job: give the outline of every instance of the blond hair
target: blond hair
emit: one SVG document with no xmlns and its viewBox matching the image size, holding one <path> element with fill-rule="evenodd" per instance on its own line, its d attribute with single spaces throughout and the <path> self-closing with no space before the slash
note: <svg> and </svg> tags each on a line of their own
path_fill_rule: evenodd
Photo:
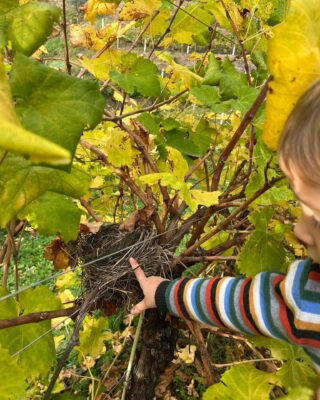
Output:
<svg viewBox="0 0 320 400">
<path fill-rule="evenodd" d="M 287 120 L 280 139 L 278 150 L 278 154 L 286 168 L 291 169 L 293 165 L 295 170 L 299 172 L 299 175 L 309 183 L 313 184 L 320 185 L 320 79 L 312 84 L 304 93 L 298 101 Z"/>
</svg>

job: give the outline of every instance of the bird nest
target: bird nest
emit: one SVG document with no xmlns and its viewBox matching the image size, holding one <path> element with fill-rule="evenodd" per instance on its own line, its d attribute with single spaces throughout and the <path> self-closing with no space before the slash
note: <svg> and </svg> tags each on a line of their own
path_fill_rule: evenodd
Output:
<svg viewBox="0 0 320 400">
<path fill-rule="evenodd" d="M 172 252 L 158 244 L 158 235 L 153 231 L 151 231 L 141 226 L 130 232 L 124 231 L 120 231 L 118 224 L 103 225 L 97 233 L 82 234 L 78 240 L 77 253 L 77 257 L 82 265 L 82 285 L 84 298 L 91 297 L 91 307 L 101 309 L 108 314 L 108 308 L 110 311 L 110 305 L 127 309 L 142 298 L 142 292 L 129 263 L 129 258 L 132 257 L 137 260 L 147 276 L 156 275 L 166 276 L 170 278 L 170 264 L 172 260 Z"/>
</svg>

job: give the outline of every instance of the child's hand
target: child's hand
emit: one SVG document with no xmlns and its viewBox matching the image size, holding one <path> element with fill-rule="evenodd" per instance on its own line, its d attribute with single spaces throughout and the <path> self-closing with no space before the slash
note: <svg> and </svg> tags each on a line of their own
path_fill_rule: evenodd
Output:
<svg viewBox="0 0 320 400">
<path fill-rule="evenodd" d="M 149 308 L 156 308 L 155 299 L 155 294 L 156 290 L 160 283 L 167 280 L 163 278 L 158 276 L 154 276 L 146 277 L 143 271 L 136 260 L 134 258 L 130 258 L 129 261 L 131 265 L 134 270 L 135 275 L 139 283 L 144 295 L 144 299 L 139 303 L 134 306 L 131 310 L 131 313 L 135 315 L 139 314 L 143 311 Z"/>
</svg>

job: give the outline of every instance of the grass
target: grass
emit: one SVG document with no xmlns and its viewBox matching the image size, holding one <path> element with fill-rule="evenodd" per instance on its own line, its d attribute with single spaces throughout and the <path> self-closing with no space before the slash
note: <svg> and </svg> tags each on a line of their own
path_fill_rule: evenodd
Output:
<svg viewBox="0 0 320 400">
<path fill-rule="evenodd" d="M 52 263 L 44 258 L 43 251 L 46 246 L 52 241 L 53 237 L 46 237 L 36 234 L 25 233 L 22 239 L 18 259 L 19 281 L 19 286 L 22 287 L 28 286 L 33 283 L 37 282 L 53 274 L 54 272 Z M 10 266 L 8 282 L 9 291 L 14 289 L 14 279 L 12 266 Z M 54 284 L 54 280 L 43 283 L 49 288 L 52 289 Z M 4 244 L 5 235 L 4 230 L 0 234 L 0 243 Z M 2 269 L 0 269 L 0 278 L 2 278 Z"/>
</svg>

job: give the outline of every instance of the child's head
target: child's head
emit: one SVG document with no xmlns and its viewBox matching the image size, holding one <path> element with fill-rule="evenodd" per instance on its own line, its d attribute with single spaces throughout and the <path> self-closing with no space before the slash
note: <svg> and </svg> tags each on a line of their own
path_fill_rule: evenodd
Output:
<svg viewBox="0 0 320 400">
<path fill-rule="evenodd" d="M 295 235 L 308 246 L 309 256 L 313 258 L 315 262 L 320 262 L 320 80 L 317 80 L 302 96 L 299 100 L 288 119 L 285 126 L 281 137 L 278 151 L 280 166 L 288 178 L 289 182 L 299 201 L 301 206 L 301 215 L 295 227 Z"/>
</svg>

